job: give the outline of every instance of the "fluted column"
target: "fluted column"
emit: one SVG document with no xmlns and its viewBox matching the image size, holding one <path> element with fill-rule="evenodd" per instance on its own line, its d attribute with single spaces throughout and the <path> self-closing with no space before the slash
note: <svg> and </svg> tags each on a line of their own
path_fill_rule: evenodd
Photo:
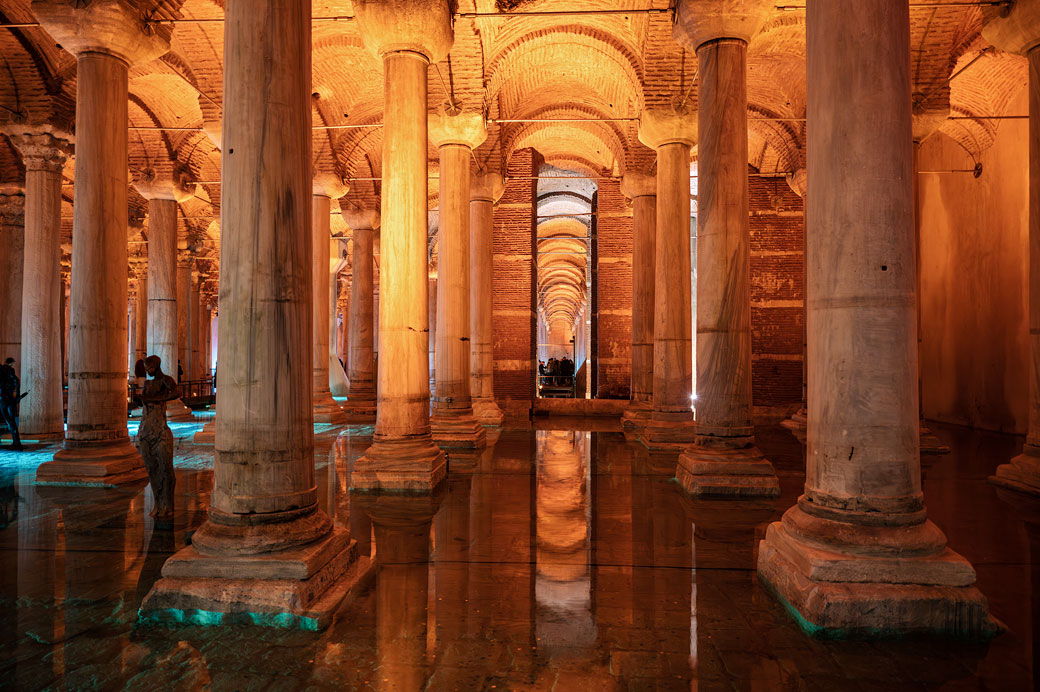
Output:
<svg viewBox="0 0 1040 692">
<path fill-rule="evenodd" d="M 449 4 L 422 0 L 359 0 L 354 6 L 362 37 L 367 47 L 382 59 L 384 70 L 384 155 L 382 165 L 382 206 L 380 307 L 379 314 L 378 405 L 373 445 L 355 464 L 351 480 L 352 487 L 428 492 L 442 480 L 446 472 L 444 453 L 432 442 L 429 419 L 429 391 L 427 285 L 427 76 L 429 65 L 445 55 L 453 42 Z"/>
<path fill-rule="evenodd" d="M 140 10 L 124 0 L 99 0 L 83 6 L 54 0 L 33 0 L 32 11 L 52 38 L 77 57 L 75 192 L 73 225 L 67 430 L 63 449 L 37 469 L 37 483 L 109 486 L 145 478 L 143 463 L 127 434 L 126 395 L 126 359 L 127 328 L 123 313 L 127 304 L 127 154 L 128 66 L 154 59 L 168 51 L 170 28 L 151 24 L 147 33 Z"/>
<path fill-rule="evenodd" d="M 331 201 L 346 194 L 347 188 L 338 177 L 326 174 L 314 177 L 312 203 L 312 278 L 312 336 L 311 340 L 313 369 L 312 378 L 313 415 L 316 423 L 342 424 L 347 422 L 347 414 L 332 397 L 329 380 L 330 365 L 329 356 L 329 299 L 330 283 L 327 278 L 330 269 Z"/>
<path fill-rule="evenodd" d="M 148 296 L 146 349 L 149 355 L 158 355 L 163 371 L 176 379 L 179 354 L 177 239 L 178 203 L 188 198 L 190 193 L 183 175 L 161 175 L 150 171 L 134 183 L 139 193 L 148 200 Z M 173 421 L 189 422 L 195 420 L 192 411 L 179 399 L 167 402 L 167 419 Z"/>
<path fill-rule="evenodd" d="M 196 611 L 221 614 L 248 613 L 259 624 L 317 629 L 327 625 L 349 583 L 357 546 L 317 505 L 311 402 L 311 104 L 311 0 L 283 0 L 259 4 L 249 0 L 229 0 L 225 6 L 224 131 L 219 348 L 218 387 L 221 404 L 217 418 L 212 503 L 207 521 L 194 533 L 191 545 L 171 557 L 141 608 L 143 617 L 162 620 L 175 608 L 190 620 Z"/>
<path fill-rule="evenodd" d="M 661 451 L 678 450 L 694 440 L 693 413 L 691 406 L 692 382 L 691 279 L 690 250 L 690 153 L 696 138 L 696 121 L 692 112 L 684 111 L 657 110 L 644 112 L 640 117 L 639 140 L 657 151 L 657 174 L 654 316 L 653 408 L 639 439 L 648 449 Z"/>
<path fill-rule="evenodd" d="M 374 210 L 346 208 L 341 212 L 348 227 L 352 229 L 354 244 L 350 293 L 347 318 L 348 346 L 347 361 L 349 388 L 346 410 L 355 420 L 374 420 L 376 408 L 374 341 L 374 275 L 373 236 L 380 223 L 380 214 Z"/>
<path fill-rule="evenodd" d="M 1019 0 L 1005 19 L 995 10 L 987 13 L 987 21 L 982 35 L 1001 50 L 1027 55 L 1029 78 L 1028 86 L 1029 120 L 1029 231 L 1028 235 L 1029 279 L 1029 338 L 1030 350 L 1028 431 L 1022 453 L 1006 464 L 1000 465 L 990 480 L 995 484 L 1040 496 L 1040 3 L 1036 0 Z"/>
<path fill-rule="evenodd" d="M 23 274 L 23 253 L 25 210 L 25 197 L 21 185 L 5 185 L 0 191 L 0 245 L 4 250 L 0 255 L 0 276 L 9 277 L 0 283 L 0 364 L 8 357 L 19 359 L 21 355 L 21 325 Z M 16 371 L 21 369 L 21 362 L 15 362 Z"/>
<path fill-rule="evenodd" d="M 502 178 L 498 173 L 484 173 L 471 176 L 470 203 L 470 305 L 471 391 L 474 416 L 485 427 L 499 427 L 505 417 L 494 399 L 494 352 L 492 319 L 493 297 L 492 278 L 493 260 L 494 206 L 505 190 Z"/>
<path fill-rule="evenodd" d="M 633 231 L 631 385 L 631 404 L 622 417 L 623 428 L 630 429 L 642 427 L 650 417 L 653 402 L 655 285 L 655 260 L 657 181 L 655 176 L 639 173 L 629 172 L 622 178 L 621 190 L 633 203 Z"/>
<path fill-rule="evenodd" d="M 681 43 L 697 50 L 699 94 L 698 115 L 698 196 L 696 372 L 696 439 L 680 456 L 675 477 L 688 492 L 698 495 L 755 496 L 779 496 L 779 484 L 773 467 L 755 444 L 752 411 L 749 196 L 747 174 L 747 45 L 774 9 L 773 0 L 724 0 L 706 3 L 687 0 L 679 3 L 673 36 Z"/>
<path fill-rule="evenodd" d="M 921 489 L 916 388 L 917 360 L 915 323 L 910 101 L 910 20 L 907 0 L 810 0 L 807 13 L 808 131 L 808 343 L 809 369 L 807 463 L 804 493 L 780 521 L 769 526 L 759 549 L 759 576 L 814 630 L 861 634 L 929 630 L 976 636 L 996 630 L 970 564 L 947 546 L 945 534 L 927 518 Z M 857 31 L 835 31 L 840 26 L 857 26 Z"/>
<path fill-rule="evenodd" d="M 29 277 L 29 290 L 22 290 L 21 332 L 24 336 L 20 359 L 22 389 L 29 395 L 21 401 L 19 426 L 22 437 L 51 440 L 64 438 L 64 419 L 61 352 L 61 195 L 62 171 L 70 152 L 70 136 L 30 128 L 10 132 L 11 140 L 21 154 L 26 170 L 23 277 Z"/>
<path fill-rule="evenodd" d="M 473 414 L 471 388 L 471 328 L 470 207 L 472 151 L 487 138 L 482 115 L 476 113 L 440 114 L 430 119 L 429 131 L 431 140 L 438 148 L 440 157 L 439 234 L 438 274 L 436 300 L 435 394 L 432 403 L 431 426 L 434 440 L 444 449 L 455 448 L 481 449 L 486 445 L 486 433 Z"/>
</svg>

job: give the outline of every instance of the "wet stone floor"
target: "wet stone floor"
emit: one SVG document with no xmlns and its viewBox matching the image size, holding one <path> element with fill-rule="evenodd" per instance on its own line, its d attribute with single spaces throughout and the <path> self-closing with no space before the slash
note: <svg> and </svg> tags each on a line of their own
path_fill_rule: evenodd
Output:
<svg viewBox="0 0 1040 692">
<path fill-rule="evenodd" d="M 477 458 L 452 457 L 449 479 L 432 499 L 349 494 L 349 467 L 371 442 L 371 428 L 316 427 L 316 475 L 323 508 L 351 531 L 363 554 L 375 556 L 376 567 L 344 602 L 328 630 L 318 633 L 241 626 L 175 627 L 136 624 L 138 608 L 166 560 L 205 518 L 212 481 L 212 448 L 188 442 L 199 424 L 177 424 L 177 520 L 172 530 L 152 526 L 148 487 L 104 491 L 33 486 L 34 469 L 54 451 L 37 445 L 23 454 L 0 451 L 0 688 L 16 690 L 352 690 L 1032 690 L 1040 607 L 1037 526 L 1023 518 L 1039 514 L 1023 499 L 998 494 L 985 477 L 1021 445 L 1019 438 L 932 426 L 954 452 L 925 459 L 925 494 L 930 516 L 977 569 L 979 586 L 1009 631 L 986 644 L 921 636 L 885 641 L 827 641 L 808 638 L 755 576 L 755 555 L 765 527 L 797 499 L 804 477 L 803 449 L 779 426 L 759 429 L 759 443 L 778 468 L 783 495 L 769 502 L 691 501 L 671 479 L 676 457 L 653 457 L 615 430 L 504 429 L 493 446 Z"/>
</svg>

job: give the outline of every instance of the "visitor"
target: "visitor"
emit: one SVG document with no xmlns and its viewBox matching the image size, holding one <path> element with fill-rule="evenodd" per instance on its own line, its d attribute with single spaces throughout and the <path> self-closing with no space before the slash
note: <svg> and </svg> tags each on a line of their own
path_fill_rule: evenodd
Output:
<svg viewBox="0 0 1040 692">
<path fill-rule="evenodd" d="M 20 393 L 20 382 L 13 367 L 14 359 L 9 356 L 0 368 L 0 414 L 12 436 L 12 443 L 10 449 L 14 451 L 23 451 L 18 429 L 18 409 L 20 400 L 27 394 Z"/>
</svg>

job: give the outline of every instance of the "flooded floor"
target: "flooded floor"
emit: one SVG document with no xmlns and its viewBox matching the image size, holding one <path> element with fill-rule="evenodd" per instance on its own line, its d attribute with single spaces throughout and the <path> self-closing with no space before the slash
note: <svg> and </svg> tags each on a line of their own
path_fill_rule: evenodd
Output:
<svg viewBox="0 0 1040 692">
<path fill-rule="evenodd" d="M 1022 445 L 1019 438 L 932 426 L 954 453 L 925 459 L 925 495 L 930 516 L 978 571 L 978 585 L 1009 631 L 987 644 L 936 638 L 909 638 L 876 642 L 815 640 L 806 636 L 755 576 L 755 553 L 766 526 L 795 501 L 804 480 L 803 448 L 780 427 L 759 430 L 759 442 L 781 475 L 782 497 L 767 502 L 691 501 L 672 480 L 676 456 L 654 457 L 616 431 L 506 429 L 479 458 L 452 457 L 449 478 L 433 498 L 352 495 L 346 490 L 350 464 L 371 443 L 371 428 L 316 427 L 316 473 L 323 507 L 358 540 L 362 554 L 375 555 L 377 566 L 341 607 L 330 629 L 315 633 L 227 625 L 212 627 L 137 626 L 137 609 L 168 558 L 205 518 L 212 481 L 212 448 L 187 442 L 199 425 L 178 424 L 177 519 L 173 531 L 152 526 L 150 489 L 84 490 L 33 486 L 35 467 L 54 452 L 51 446 L 20 454 L 0 450 L 0 688 L 22 690 L 296 690 L 371 689 L 398 690 L 1035 690 L 1032 675 L 1040 613 L 1038 546 L 1040 505 L 996 491 L 984 479 Z"/>
</svg>

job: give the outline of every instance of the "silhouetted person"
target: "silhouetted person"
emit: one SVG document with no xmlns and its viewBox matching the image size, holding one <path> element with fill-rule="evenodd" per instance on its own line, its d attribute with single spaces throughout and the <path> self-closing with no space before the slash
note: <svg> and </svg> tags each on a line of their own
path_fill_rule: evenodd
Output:
<svg viewBox="0 0 1040 692">
<path fill-rule="evenodd" d="M 137 438 L 138 446 L 150 478 L 155 505 L 151 515 L 158 521 L 169 522 L 173 520 L 173 502 L 175 482 L 173 462 L 173 436 L 166 420 L 166 402 L 180 397 L 179 386 L 175 380 L 161 371 L 161 358 L 152 354 L 144 360 L 148 378 L 140 395 L 144 408 Z"/>
<path fill-rule="evenodd" d="M 20 400 L 26 395 L 20 393 L 20 382 L 13 367 L 14 359 L 9 356 L 0 368 L 0 414 L 5 422 L 13 438 L 11 448 L 14 452 L 23 450 L 18 429 L 18 408 Z"/>
<path fill-rule="evenodd" d="M 178 375 L 177 378 L 178 382 L 182 380 L 183 378 L 183 369 L 180 361 L 178 361 L 177 370 Z"/>
<path fill-rule="evenodd" d="M 143 390 L 145 382 L 147 381 L 147 372 L 144 359 L 138 359 L 135 364 L 134 369 L 134 387 L 132 403 L 132 409 L 141 406 L 141 401 L 140 396 Z"/>
</svg>

